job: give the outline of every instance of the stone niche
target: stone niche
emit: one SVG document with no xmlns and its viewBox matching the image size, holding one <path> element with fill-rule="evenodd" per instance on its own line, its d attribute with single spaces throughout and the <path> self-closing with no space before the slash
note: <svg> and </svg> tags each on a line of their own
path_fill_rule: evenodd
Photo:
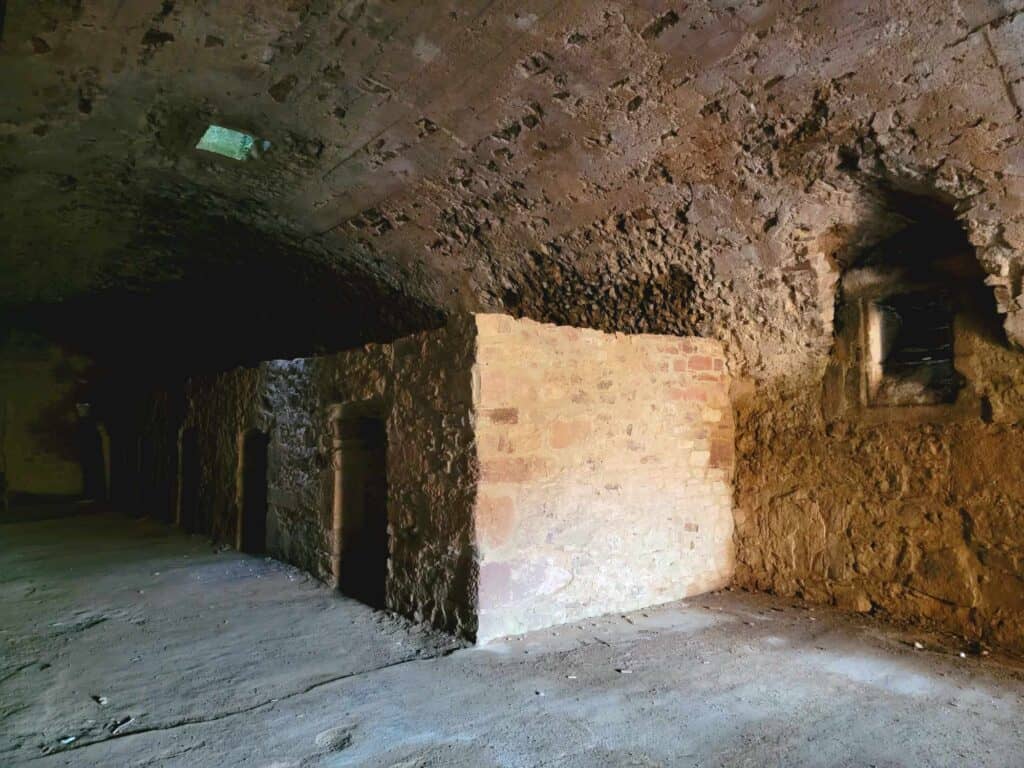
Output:
<svg viewBox="0 0 1024 768">
<path fill-rule="evenodd" d="M 179 517 L 225 541 L 236 541 L 247 526 L 266 531 L 265 552 L 307 570 L 350 595 L 479 642 L 609 612 L 632 610 L 725 586 L 733 575 L 732 513 L 733 423 L 722 351 L 717 341 L 659 336 L 626 336 L 541 324 L 500 315 L 455 316 L 445 328 L 334 355 L 266 364 L 189 382 L 184 430 L 196 445 L 195 510 L 183 510 Z M 243 493 L 232 492 L 245 435 L 257 430 L 268 434 L 266 524 L 244 522 Z"/>
<path fill-rule="evenodd" d="M 964 373 L 972 369 L 979 335 L 994 336 L 995 311 L 968 243 L 951 235 L 946 243 L 927 242 L 917 252 L 909 242 L 921 227 L 915 227 L 885 243 L 843 274 L 836 316 L 836 340 L 823 388 L 823 413 L 827 420 L 851 420 L 866 423 L 899 421 L 929 423 L 978 418 L 986 406 Z"/>
</svg>

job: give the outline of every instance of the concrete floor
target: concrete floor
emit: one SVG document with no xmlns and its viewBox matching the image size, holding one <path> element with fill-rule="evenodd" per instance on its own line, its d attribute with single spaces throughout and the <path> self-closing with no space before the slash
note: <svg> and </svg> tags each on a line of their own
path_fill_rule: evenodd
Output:
<svg viewBox="0 0 1024 768">
<path fill-rule="evenodd" d="M 157 766 L 294 768 L 314 766 L 426 767 L 619 766 L 1024 766 L 1024 677 L 990 658 L 960 658 L 955 651 L 913 649 L 914 637 L 867 620 L 763 597 L 725 593 L 546 631 L 479 649 L 462 649 L 444 637 L 337 596 L 288 566 L 213 548 L 209 543 L 148 522 L 92 516 L 0 525 L 0 766 Z"/>
</svg>

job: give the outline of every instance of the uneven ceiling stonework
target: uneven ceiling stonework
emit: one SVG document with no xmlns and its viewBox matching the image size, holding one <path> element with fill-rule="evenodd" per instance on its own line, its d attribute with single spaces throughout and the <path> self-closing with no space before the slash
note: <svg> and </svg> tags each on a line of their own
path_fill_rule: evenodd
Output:
<svg viewBox="0 0 1024 768">
<path fill-rule="evenodd" d="M 244 270 L 257 249 L 262 268 L 286 272 L 315 268 L 318 280 L 336 280 L 342 302 L 348 285 L 397 308 L 496 310 L 607 330 L 694 333 L 723 339 L 734 371 L 761 379 L 819 365 L 831 342 L 835 281 L 852 254 L 900 228 L 902 214 L 889 203 L 894 191 L 932 197 L 951 207 L 965 225 L 996 295 L 1011 340 L 1024 340 L 1021 276 L 1024 259 L 1024 1 L 648 2 L 538 1 L 423 2 L 355 0 L 60 1 L 9 1 L 0 46 L 0 303 L 51 305 L 113 290 L 150 291 L 169 284 L 201 285 L 211 268 Z M 240 163 L 193 150 L 211 122 L 247 132 L 273 143 L 265 157 Z"/>
</svg>

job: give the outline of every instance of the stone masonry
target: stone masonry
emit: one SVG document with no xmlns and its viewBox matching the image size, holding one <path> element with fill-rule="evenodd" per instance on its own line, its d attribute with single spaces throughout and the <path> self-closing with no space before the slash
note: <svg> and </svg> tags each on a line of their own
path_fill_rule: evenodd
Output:
<svg viewBox="0 0 1024 768">
<path fill-rule="evenodd" d="M 588 616 L 661 603 L 723 586 L 733 575 L 732 512 L 733 424 L 721 346 L 716 341 L 646 335 L 626 336 L 536 323 L 499 314 L 456 317 L 443 329 L 328 356 L 270 363 L 192 381 L 187 388 L 184 428 L 196 431 L 200 452 L 199 511 L 180 515 L 221 540 L 235 542 L 239 515 L 237 480 L 239 435 L 254 428 L 269 434 L 267 552 L 335 584 L 340 522 L 332 518 L 333 486 L 329 415 L 333 410 L 370 402 L 387 424 L 388 608 L 480 642 Z"/>
</svg>

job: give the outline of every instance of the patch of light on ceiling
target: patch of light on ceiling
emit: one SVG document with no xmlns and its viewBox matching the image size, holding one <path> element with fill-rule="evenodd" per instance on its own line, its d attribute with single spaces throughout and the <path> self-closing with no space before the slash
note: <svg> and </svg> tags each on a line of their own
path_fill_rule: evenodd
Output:
<svg viewBox="0 0 1024 768">
<path fill-rule="evenodd" d="M 216 125 L 210 125 L 196 146 L 197 149 L 214 153 L 233 159 L 243 161 L 251 157 L 257 157 L 261 151 L 266 151 L 271 146 L 269 141 L 260 141 L 248 134 L 242 132 Z"/>
</svg>

